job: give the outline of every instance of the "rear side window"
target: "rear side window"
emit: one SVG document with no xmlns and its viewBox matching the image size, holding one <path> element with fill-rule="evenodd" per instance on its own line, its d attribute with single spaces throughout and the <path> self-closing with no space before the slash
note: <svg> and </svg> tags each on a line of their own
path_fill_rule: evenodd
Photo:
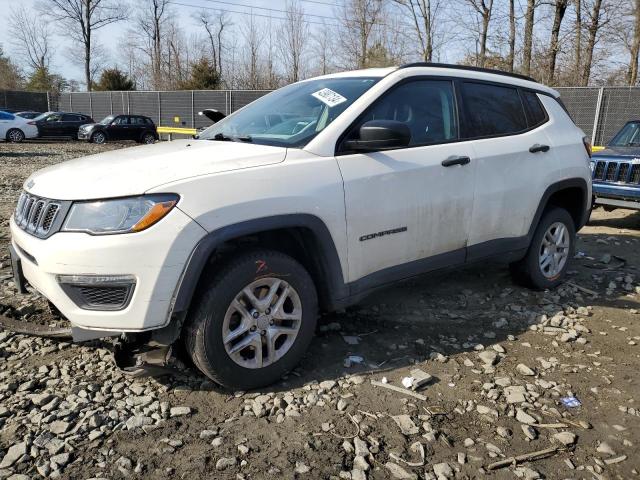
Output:
<svg viewBox="0 0 640 480">
<path fill-rule="evenodd" d="M 68 114 L 64 114 L 62 120 L 63 121 L 65 121 L 76 122 L 81 120 L 81 117 L 77 115 Z"/>
<path fill-rule="evenodd" d="M 527 122 L 522 102 L 517 88 L 470 82 L 462 82 L 462 93 L 467 121 L 466 138 L 474 138 L 518 133 L 527 129 Z"/>
<path fill-rule="evenodd" d="M 15 118 L 14 116 L 8 113 L 4 112 L 0 112 L 0 120 L 14 120 Z"/>
<path fill-rule="evenodd" d="M 130 123 L 133 125 L 145 125 L 145 118 L 143 117 L 130 117 Z"/>
<path fill-rule="evenodd" d="M 521 91 L 524 106 L 528 122 L 530 128 L 536 127 L 546 122 L 547 118 L 547 115 L 536 93 L 529 91 Z"/>
</svg>

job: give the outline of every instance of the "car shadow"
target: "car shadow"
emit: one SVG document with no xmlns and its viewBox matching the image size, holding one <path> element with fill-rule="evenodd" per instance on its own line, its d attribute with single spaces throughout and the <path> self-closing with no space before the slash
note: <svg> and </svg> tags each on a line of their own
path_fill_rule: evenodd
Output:
<svg viewBox="0 0 640 480">
<path fill-rule="evenodd" d="M 4 157 L 19 158 L 47 157 L 57 156 L 61 155 L 60 153 L 50 152 L 14 152 L 10 151 L 8 152 L 2 151 L 4 152 L 0 152 L 0 158 Z"/>
<path fill-rule="evenodd" d="M 580 233 L 576 251 L 581 252 L 570 264 L 566 283 L 551 292 L 534 291 L 515 284 L 512 280 L 507 265 L 499 262 L 480 263 L 453 270 L 430 273 L 377 292 L 354 307 L 321 316 L 314 341 L 300 365 L 279 382 L 258 391 L 265 393 L 287 391 L 325 380 L 337 380 L 348 375 L 358 374 L 378 379 L 384 375 L 398 376 L 400 370 L 420 364 L 428 359 L 446 361 L 462 353 L 472 351 L 481 343 L 486 349 L 497 343 L 515 339 L 530 328 L 540 314 L 561 311 L 564 304 L 575 308 L 599 305 L 615 308 L 640 310 L 640 304 L 619 287 L 611 294 L 606 293 L 609 283 L 629 274 L 637 276 L 635 259 L 639 238 L 628 234 Z M 211 390 L 229 395 L 229 391 L 218 387 L 193 368 L 185 375 L 159 377 L 158 381 L 169 387 L 178 386 L 183 390 L 187 384 L 193 391 Z M 623 219 L 601 221 L 608 226 L 623 228 L 633 220 Z M 599 259 L 606 253 L 624 260 L 604 264 Z M 595 291 L 599 296 L 593 297 L 585 291 Z"/>
</svg>

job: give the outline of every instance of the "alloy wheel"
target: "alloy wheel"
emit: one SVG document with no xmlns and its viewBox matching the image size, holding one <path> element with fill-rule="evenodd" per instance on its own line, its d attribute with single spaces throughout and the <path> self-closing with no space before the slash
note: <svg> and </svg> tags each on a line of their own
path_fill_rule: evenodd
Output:
<svg viewBox="0 0 640 480">
<path fill-rule="evenodd" d="M 562 222 L 555 222 L 549 226 L 542 239 L 539 254 L 539 264 L 542 274 L 547 278 L 553 278 L 560 274 L 566 263 L 568 258 L 570 247 L 570 236 L 568 228 Z"/>
<path fill-rule="evenodd" d="M 291 349 L 299 332 L 302 319 L 302 306 L 299 294 L 289 283 L 282 279 L 266 277 L 254 281 L 241 290 L 234 298 L 227 310 L 222 325 L 222 339 L 226 352 L 235 363 L 243 367 L 254 369 L 266 367 L 278 361 Z"/>
<path fill-rule="evenodd" d="M 24 140 L 24 135 L 22 131 L 17 129 L 13 129 L 9 131 L 8 135 L 9 141 L 14 143 L 18 143 Z"/>
</svg>

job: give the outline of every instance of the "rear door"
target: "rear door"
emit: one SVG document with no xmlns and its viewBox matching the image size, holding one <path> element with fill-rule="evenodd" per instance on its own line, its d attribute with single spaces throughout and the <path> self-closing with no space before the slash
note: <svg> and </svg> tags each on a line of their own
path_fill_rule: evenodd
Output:
<svg viewBox="0 0 640 480">
<path fill-rule="evenodd" d="M 15 117 L 11 114 L 4 112 L 0 112 L 0 139 L 4 140 L 6 139 L 6 135 Z"/>
<path fill-rule="evenodd" d="M 145 129 L 145 120 L 143 117 L 135 116 L 129 116 L 129 125 L 127 133 L 127 139 L 132 140 L 140 140 L 142 133 Z"/>
<path fill-rule="evenodd" d="M 553 157 L 544 127 L 548 118 L 535 92 L 503 84 L 463 81 L 461 87 L 465 121 L 465 137 L 473 140 L 477 169 L 474 205 L 469 240 L 468 260 L 473 260 L 504 251 L 518 250 L 527 246 L 526 236 L 544 189 L 547 184 L 547 172 L 553 169 Z"/>
<path fill-rule="evenodd" d="M 338 149 L 337 159 L 344 181 L 348 243 L 350 281 L 355 281 L 372 274 L 371 283 L 382 283 L 413 275 L 422 270 L 463 262 L 472 212 L 475 168 L 471 143 L 460 141 L 454 85 L 453 81 L 427 78 L 409 80 L 393 87 L 373 104 L 350 129 L 346 134 L 345 140 L 356 139 L 361 125 L 368 120 L 393 120 L 406 123 L 411 132 L 411 142 L 407 148 L 367 153 L 355 153 Z M 365 289 L 369 282 L 365 278 L 361 284 Z"/>
<path fill-rule="evenodd" d="M 64 114 L 62 118 L 62 122 L 60 126 L 61 134 L 62 135 L 67 137 L 76 138 L 78 133 L 78 130 L 81 124 L 85 122 L 81 120 L 85 117 L 75 114 Z"/>
</svg>

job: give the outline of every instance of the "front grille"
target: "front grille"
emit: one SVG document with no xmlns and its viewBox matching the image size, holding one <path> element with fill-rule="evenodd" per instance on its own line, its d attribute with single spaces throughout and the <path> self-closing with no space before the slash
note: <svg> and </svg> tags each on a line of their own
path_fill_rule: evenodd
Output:
<svg viewBox="0 0 640 480">
<path fill-rule="evenodd" d="M 593 174 L 593 179 L 597 181 L 605 182 L 631 184 L 640 185 L 640 164 L 634 164 L 626 162 L 607 161 L 601 160 L 596 162 Z"/>
<path fill-rule="evenodd" d="M 45 238 L 54 232 L 54 227 L 57 223 L 58 217 L 64 204 L 68 203 L 35 196 L 23 191 L 19 198 L 14 215 L 14 219 L 17 226 L 28 233 L 41 238 Z"/>
</svg>

